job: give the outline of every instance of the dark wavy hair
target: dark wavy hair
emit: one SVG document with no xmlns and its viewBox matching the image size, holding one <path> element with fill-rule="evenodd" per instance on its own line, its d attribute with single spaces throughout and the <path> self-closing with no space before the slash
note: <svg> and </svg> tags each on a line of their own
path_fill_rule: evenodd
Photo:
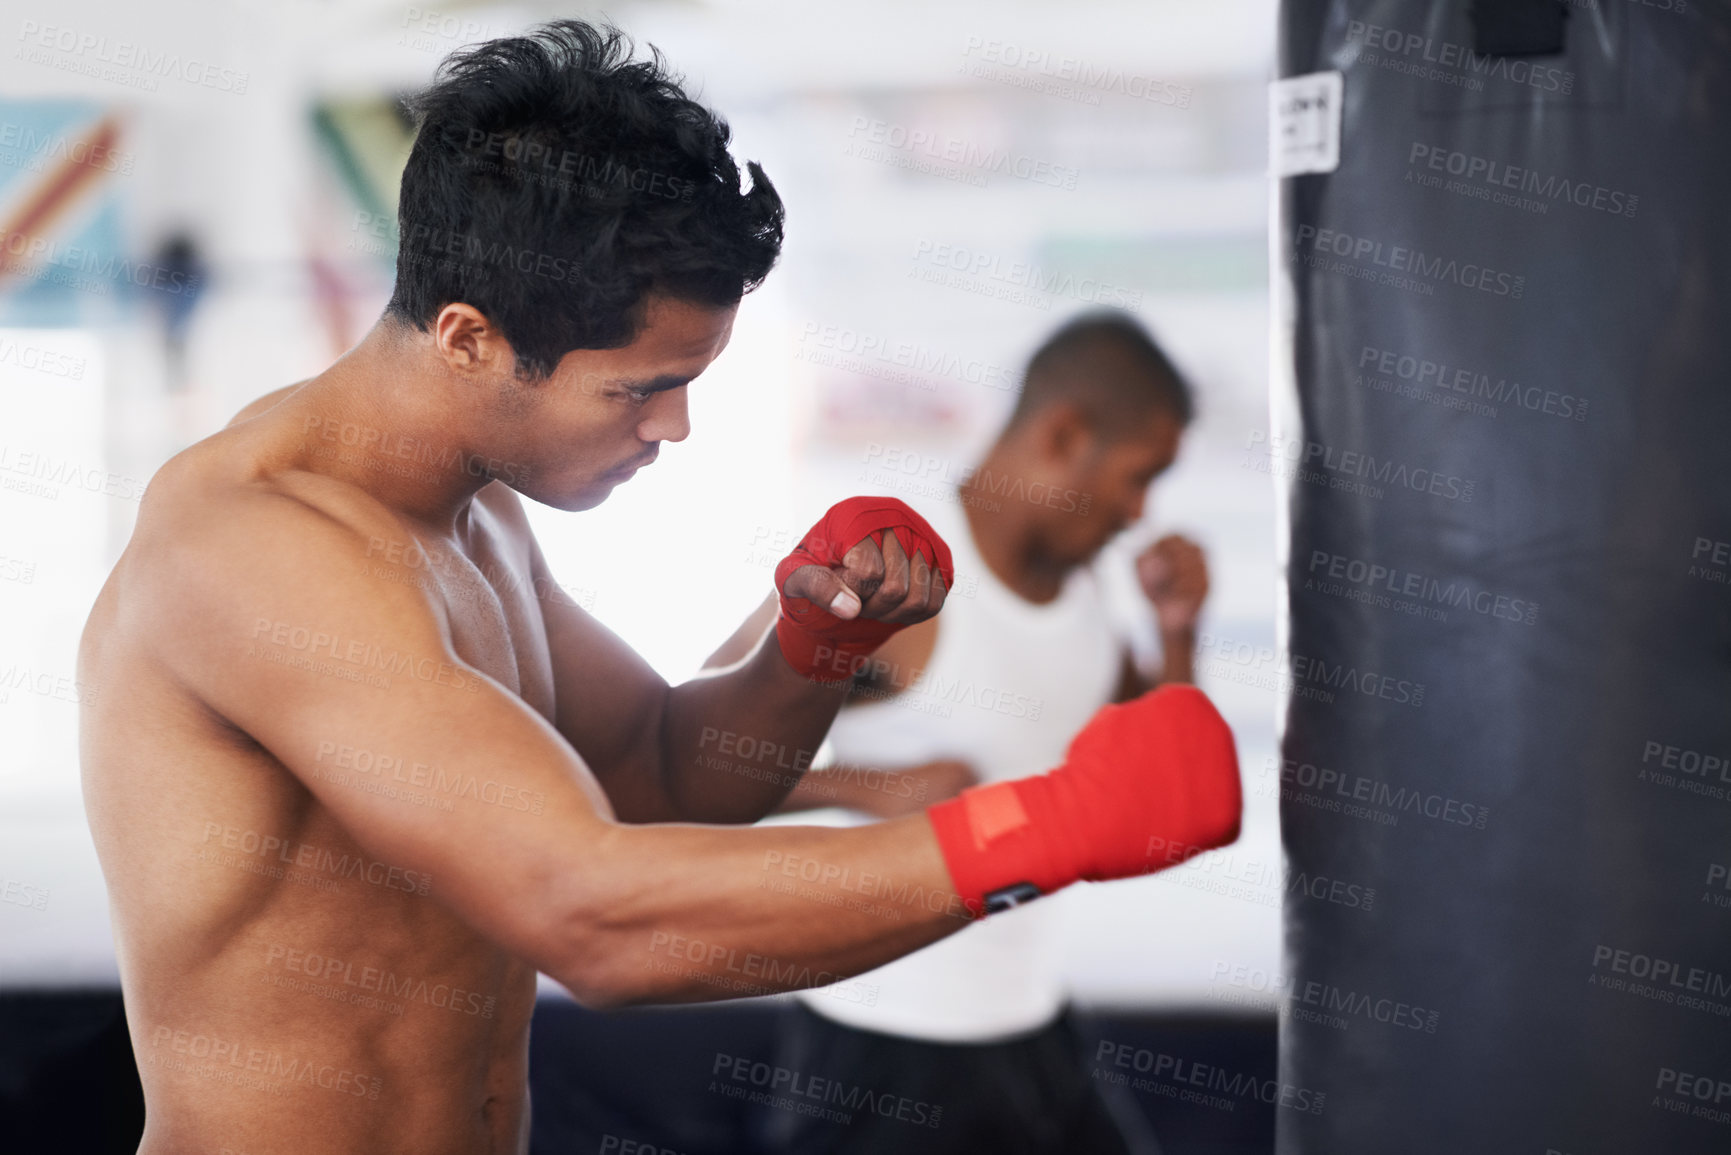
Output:
<svg viewBox="0 0 1731 1155">
<path fill-rule="evenodd" d="M 634 60 L 633 42 L 616 28 L 562 20 L 459 51 L 443 61 L 431 86 L 405 103 L 420 127 L 400 183 L 397 279 L 386 313 L 425 332 L 444 305 L 461 301 L 483 312 L 511 343 L 520 376 L 543 379 L 567 351 L 628 345 L 641 330 L 648 296 L 662 295 L 707 306 L 729 307 L 761 282 L 778 258 L 783 235 L 783 204 L 760 166 L 748 163 L 752 186 L 743 192 L 726 122 L 688 97 L 656 48 L 648 61 Z"/>
</svg>

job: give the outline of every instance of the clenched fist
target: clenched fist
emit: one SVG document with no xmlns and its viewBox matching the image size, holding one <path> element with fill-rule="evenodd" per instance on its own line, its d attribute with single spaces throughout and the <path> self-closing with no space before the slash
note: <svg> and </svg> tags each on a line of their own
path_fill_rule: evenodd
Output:
<svg viewBox="0 0 1731 1155">
<path fill-rule="evenodd" d="M 810 530 L 793 552 L 778 565 L 775 576 L 782 611 L 775 630 L 784 656 L 794 669 L 817 681 L 838 682 L 851 678 L 855 664 L 903 627 L 931 618 L 941 607 L 954 576 L 949 548 L 927 522 L 904 503 L 892 498 L 858 497 L 839 502 Z"/>
<path fill-rule="evenodd" d="M 1169 535 L 1158 540 L 1136 558 L 1136 571 L 1142 591 L 1154 608 L 1160 631 L 1164 634 L 1194 630 L 1209 589 L 1209 579 L 1205 555 L 1198 544 L 1180 535 Z"/>
</svg>

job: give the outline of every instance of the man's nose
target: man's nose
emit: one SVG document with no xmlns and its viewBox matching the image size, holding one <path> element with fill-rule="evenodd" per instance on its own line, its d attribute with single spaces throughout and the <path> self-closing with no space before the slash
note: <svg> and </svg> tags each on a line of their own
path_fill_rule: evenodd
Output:
<svg viewBox="0 0 1731 1155">
<path fill-rule="evenodd" d="M 669 441 L 678 443 L 689 437 L 690 427 L 687 399 L 687 387 L 682 386 L 656 394 L 650 401 L 648 411 L 638 428 L 638 437 L 645 442 Z"/>
</svg>

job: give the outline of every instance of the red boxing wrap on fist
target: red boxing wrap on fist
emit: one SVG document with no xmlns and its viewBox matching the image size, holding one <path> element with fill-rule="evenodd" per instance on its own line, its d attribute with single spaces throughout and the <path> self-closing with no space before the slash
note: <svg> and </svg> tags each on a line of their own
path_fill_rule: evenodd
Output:
<svg viewBox="0 0 1731 1155">
<path fill-rule="evenodd" d="M 1019 883 L 1047 895 L 1077 880 L 1095 881 L 1151 873 L 1237 839 L 1242 807 L 1237 755 L 1231 731 L 1207 697 L 1195 687 L 1169 684 L 1128 703 L 1103 707 L 1071 741 L 1063 765 L 1044 775 L 974 787 L 928 811 L 957 893 L 974 913 L 1000 909 L 1035 896 Z"/>
<path fill-rule="evenodd" d="M 953 564 L 949 548 L 927 522 L 902 501 L 893 498 L 861 496 L 836 503 L 777 567 L 774 576 L 781 609 L 775 632 L 784 657 L 795 670 L 814 681 L 836 683 L 851 678 L 856 660 L 872 652 L 903 625 L 867 618 L 842 619 L 811 600 L 782 593 L 790 575 L 802 566 L 838 567 L 851 549 L 869 537 L 881 550 L 885 532 L 893 532 L 910 562 L 917 555 L 942 576 L 946 590 L 954 584 Z"/>
</svg>

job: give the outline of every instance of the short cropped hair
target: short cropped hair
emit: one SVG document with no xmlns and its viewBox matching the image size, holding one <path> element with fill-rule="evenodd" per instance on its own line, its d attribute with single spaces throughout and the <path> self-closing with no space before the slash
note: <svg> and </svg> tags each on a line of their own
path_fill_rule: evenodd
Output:
<svg viewBox="0 0 1731 1155">
<path fill-rule="evenodd" d="M 1164 409 L 1186 426 L 1194 418 L 1194 401 L 1191 387 L 1145 327 L 1130 314 L 1115 310 L 1098 310 L 1079 315 L 1055 331 L 1031 357 L 1024 375 L 1023 388 L 1008 423 L 1011 429 L 1058 401 L 1076 405 L 1096 433 L 1109 440 L 1118 432 L 1136 428 L 1157 410 Z"/>
<path fill-rule="evenodd" d="M 656 48 L 648 60 L 633 60 L 634 43 L 616 28 L 559 19 L 521 36 L 494 40 L 456 52 L 442 63 L 431 86 L 405 103 L 419 128 L 401 180 L 397 276 L 386 314 L 425 332 L 444 305 L 463 301 L 483 313 L 509 341 L 521 376 L 543 379 L 569 350 L 627 346 L 641 331 L 648 296 L 662 295 L 706 306 L 729 307 L 761 282 L 777 260 L 783 237 L 783 203 L 759 165 L 750 162 L 751 187 L 743 192 L 726 122 L 688 97 Z"/>
</svg>

